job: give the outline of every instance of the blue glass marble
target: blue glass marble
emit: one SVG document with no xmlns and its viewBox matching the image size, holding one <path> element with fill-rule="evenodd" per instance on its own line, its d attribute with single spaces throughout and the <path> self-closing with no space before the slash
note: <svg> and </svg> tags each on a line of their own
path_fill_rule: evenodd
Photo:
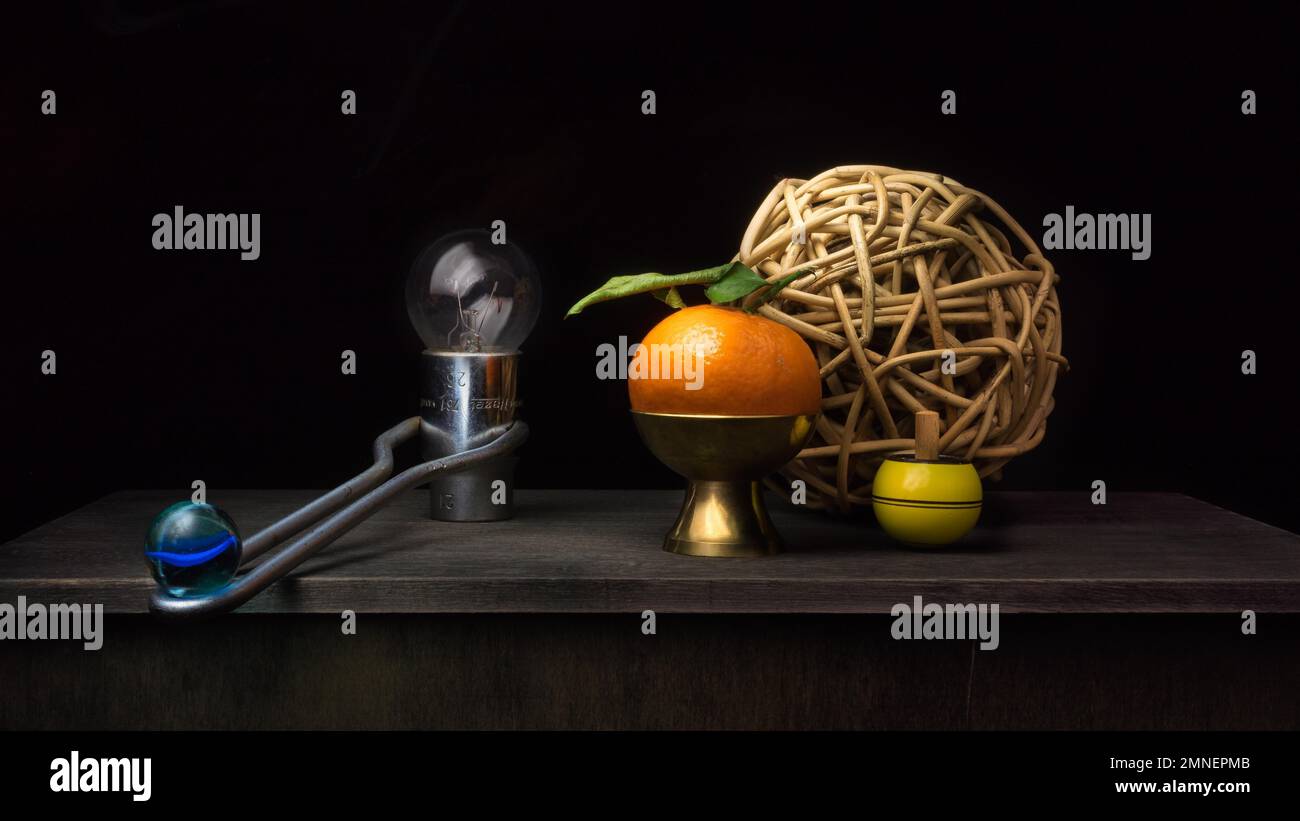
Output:
<svg viewBox="0 0 1300 821">
<path fill-rule="evenodd" d="M 242 553 L 242 542 L 234 522 L 222 511 L 214 506 L 186 501 L 173 504 L 158 515 L 149 529 L 146 540 L 145 555 L 155 580 L 173 596 L 192 596 L 210 593 L 228 584 L 238 569 Z"/>
</svg>

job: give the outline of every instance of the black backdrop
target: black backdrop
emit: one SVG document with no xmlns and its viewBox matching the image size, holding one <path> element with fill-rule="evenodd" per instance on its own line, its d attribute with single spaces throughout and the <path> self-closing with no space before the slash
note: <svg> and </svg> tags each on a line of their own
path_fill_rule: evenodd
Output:
<svg viewBox="0 0 1300 821">
<path fill-rule="evenodd" d="M 1002 6 L 909 12 L 892 3 L 719 8 L 613 4 L 582 10 L 488 4 L 386 6 L 363 11 L 288 5 L 124 2 L 78 7 L 30 22 L 10 21 L 0 89 L 4 257 L 0 361 L 3 539 L 108 492 L 127 487 L 173 487 L 180 499 L 200 477 L 216 502 L 226 487 L 330 487 L 366 466 L 372 437 L 415 410 L 419 343 L 402 308 L 403 260 L 420 234 L 503 221 L 544 271 L 544 316 L 523 350 L 523 415 L 535 429 L 518 476 L 521 487 L 674 486 L 677 480 L 641 447 L 629 422 L 624 384 L 594 379 L 595 346 L 623 334 L 638 339 L 665 310 L 649 297 L 601 306 L 562 322 L 566 306 L 612 274 L 695 269 L 729 259 L 755 206 L 779 177 L 809 175 L 836 164 L 875 163 L 940 171 L 992 194 L 1035 235 L 1046 212 L 1152 212 L 1153 256 L 1139 263 L 1123 251 L 1055 252 L 1071 370 L 1061 378 L 1045 444 L 1007 467 L 1002 487 L 1044 489 L 1177 489 L 1297 531 L 1288 464 L 1295 461 L 1293 328 L 1296 153 L 1296 23 L 1243 8 L 1207 15 L 1170 6 L 1031 13 Z M 261 212 L 262 259 L 244 263 L 233 253 L 153 251 L 151 216 L 180 204 L 196 212 Z M 958 115 L 940 115 L 942 90 L 957 90 Z M 358 115 L 340 114 L 341 90 L 357 91 Z M 40 115 L 40 92 L 57 91 L 57 115 Z M 1257 91 L 1259 114 L 1242 116 L 1240 93 Z M 56 350 L 58 375 L 40 374 L 40 353 Z M 358 374 L 340 374 L 342 350 L 358 352 Z M 1259 374 L 1243 376 L 1240 354 L 1258 352 Z M 640 114 L 642 90 L 657 92 L 657 114 Z"/>
</svg>

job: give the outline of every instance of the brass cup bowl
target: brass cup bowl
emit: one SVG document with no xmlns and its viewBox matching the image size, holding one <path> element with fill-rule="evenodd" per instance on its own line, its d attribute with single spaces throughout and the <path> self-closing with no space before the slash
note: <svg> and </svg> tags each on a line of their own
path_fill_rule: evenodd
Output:
<svg viewBox="0 0 1300 821">
<path fill-rule="evenodd" d="M 642 439 L 653 454 L 669 468 L 689 480 L 685 500 L 676 522 L 665 538 L 664 550 L 679 554 L 716 557 L 747 557 L 769 555 L 782 551 L 782 541 L 768 515 L 759 482 L 766 475 L 782 467 L 797 455 L 812 434 L 816 414 L 779 416 L 720 416 L 631 412 Z"/>
</svg>

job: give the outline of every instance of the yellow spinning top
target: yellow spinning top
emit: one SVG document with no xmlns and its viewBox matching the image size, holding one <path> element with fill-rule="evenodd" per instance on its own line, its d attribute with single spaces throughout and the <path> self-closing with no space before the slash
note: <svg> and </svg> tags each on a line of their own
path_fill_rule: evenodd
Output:
<svg viewBox="0 0 1300 821">
<path fill-rule="evenodd" d="M 982 487 L 977 471 L 970 462 L 939 454 L 939 417 L 935 411 L 919 411 L 915 419 L 915 450 L 913 454 L 898 454 L 887 457 L 875 475 L 872 490 L 873 507 L 877 521 L 890 536 L 909 545 L 928 547 L 948 544 L 962 537 L 973 528 L 979 517 L 982 504 Z"/>
</svg>

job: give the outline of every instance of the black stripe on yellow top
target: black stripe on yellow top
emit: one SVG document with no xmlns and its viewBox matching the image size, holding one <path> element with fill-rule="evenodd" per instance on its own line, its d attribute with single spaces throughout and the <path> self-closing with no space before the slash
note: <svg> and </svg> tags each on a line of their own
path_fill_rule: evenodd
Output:
<svg viewBox="0 0 1300 821">
<path fill-rule="evenodd" d="M 891 506 L 931 509 L 968 509 L 980 507 L 982 503 L 978 500 L 970 501 L 935 501 L 915 499 L 900 499 L 872 495 L 873 502 Z"/>
</svg>

